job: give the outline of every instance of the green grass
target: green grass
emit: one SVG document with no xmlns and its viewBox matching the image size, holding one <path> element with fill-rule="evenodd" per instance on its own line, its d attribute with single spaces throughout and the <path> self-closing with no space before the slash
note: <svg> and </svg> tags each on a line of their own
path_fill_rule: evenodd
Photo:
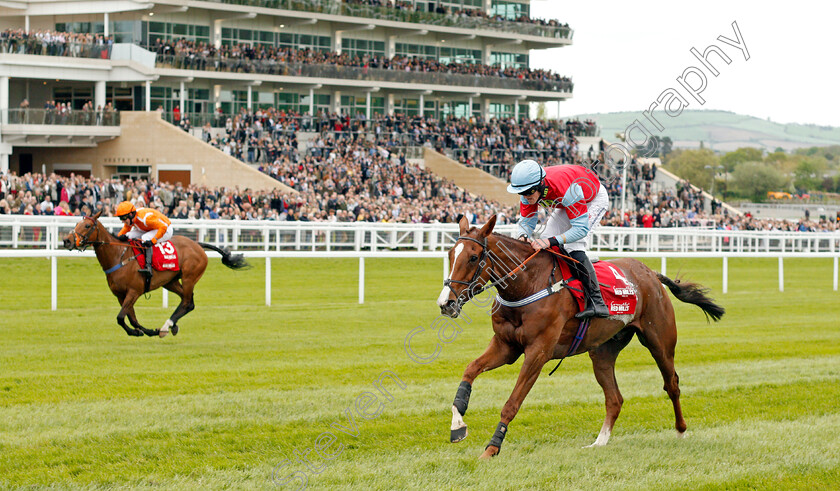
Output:
<svg viewBox="0 0 840 491">
<path fill-rule="evenodd" d="M 635 339 L 618 359 L 617 378 L 626 402 L 608 446 L 583 450 L 597 435 L 604 417 L 603 397 L 586 356 L 571 357 L 550 379 L 548 365 L 512 424 L 500 456 L 487 463 L 477 460 L 497 424 L 500 411 L 513 386 L 521 362 L 483 374 L 475 382 L 467 419 L 471 436 L 456 446 L 448 443 L 451 402 L 465 366 L 483 351 L 491 335 L 489 318 L 473 305 L 465 311 L 472 319 L 431 364 L 414 364 L 402 349 L 405 337 L 415 326 L 429 327 L 439 314 L 435 301 L 442 285 L 440 260 L 366 260 L 366 304 L 357 305 L 357 260 L 273 260 L 273 306 L 264 307 L 264 262 L 258 259 L 253 270 L 234 273 L 213 260 L 197 289 L 196 310 L 180 321 L 180 336 L 161 339 L 127 337 L 115 321 L 118 307 L 93 259 L 60 259 L 59 311 L 50 312 L 48 260 L 0 260 L 0 488 L 271 489 L 273 468 L 314 446 L 319 436 L 330 429 L 338 438 L 326 451 L 338 453 L 332 460 L 311 457 L 318 474 L 293 461 L 285 470 L 306 472 L 310 489 L 836 489 L 840 483 L 840 327 L 837 322 L 838 293 L 831 290 L 831 260 L 786 260 L 786 292 L 779 293 L 776 260 L 730 259 L 729 294 L 721 294 L 721 260 L 668 260 L 668 272 L 705 284 L 728 312 L 721 323 L 709 326 L 697 308 L 676 302 L 679 336 L 676 358 L 688 431 L 685 439 L 675 438 L 672 410 L 651 355 Z M 138 317 L 147 327 L 160 327 L 174 308 L 162 309 L 159 293 L 139 302 Z M 379 394 L 380 412 L 369 420 L 356 412 L 356 397 L 365 392 Z M 394 397 L 389 401 L 372 385 L 385 370 L 398 375 L 406 389 L 386 380 L 382 386 Z M 416 352 L 430 353 L 435 343 L 426 332 L 414 339 Z M 332 424 L 348 427 L 347 409 L 354 417 L 355 430 L 337 431 Z"/>
</svg>

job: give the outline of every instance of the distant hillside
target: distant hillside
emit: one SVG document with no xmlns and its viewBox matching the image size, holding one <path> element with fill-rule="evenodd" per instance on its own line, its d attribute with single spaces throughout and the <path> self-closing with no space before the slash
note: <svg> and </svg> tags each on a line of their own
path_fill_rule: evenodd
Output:
<svg viewBox="0 0 840 491">
<path fill-rule="evenodd" d="M 698 148 L 701 140 L 706 147 L 718 151 L 726 152 L 742 147 L 757 147 L 772 151 L 779 147 L 789 150 L 802 147 L 833 145 L 840 144 L 840 128 L 812 125 L 790 124 L 782 124 L 725 111 L 685 110 L 679 117 L 672 118 L 663 113 L 656 112 L 657 119 L 666 129 L 654 135 L 671 137 L 675 147 L 690 148 Z M 601 135 L 608 140 L 615 140 L 615 133 L 624 131 L 635 119 L 639 119 L 651 132 L 656 130 L 640 112 L 621 112 L 577 115 L 573 117 L 581 120 L 594 119 L 601 128 Z"/>
</svg>

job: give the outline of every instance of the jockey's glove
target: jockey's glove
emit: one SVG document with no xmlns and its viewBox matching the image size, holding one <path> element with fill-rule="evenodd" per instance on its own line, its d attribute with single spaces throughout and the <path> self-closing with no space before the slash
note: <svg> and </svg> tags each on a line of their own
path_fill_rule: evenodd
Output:
<svg viewBox="0 0 840 491">
<path fill-rule="evenodd" d="M 142 243 L 142 245 L 145 247 L 151 247 L 154 245 L 152 241 L 151 240 L 147 240 Z"/>
<path fill-rule="evenodd" d="M 117 237 L 118 240 L 122 242 L 126 242 L 129 240 L 127 236 L 128 235 L 122 234 Z"/>
</svg>

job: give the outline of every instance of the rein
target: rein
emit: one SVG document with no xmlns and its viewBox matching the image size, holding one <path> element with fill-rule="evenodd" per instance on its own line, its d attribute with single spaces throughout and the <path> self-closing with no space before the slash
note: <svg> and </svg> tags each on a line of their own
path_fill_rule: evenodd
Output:
<svg viewBox="0 0 840 491">
<path fill-rule="evenodd" d="M 571 257 L 557 252 L 549 248 L 535 251 L 516 267 L 503 276 L 486 284 L 472 294 L 472 298 L 491 288 L 495 287 L 501 283 L 507 278 L 513 275 L 522 269 L 533 258 L 539 254 L 542 250 L 575 263 L 580 262 Z M 480 265 L 484 264 L 484 259 L 488 256 L 487 241 L 486 237 L 481 242 L 471 237 L 463 236 L 459 236 L 455 241 L 466 240 L 474 242 L 482 247 L 482 253 L 479 262 Z M 461 284 L 465 285 L 470 290 L 472 285 L 478 278 L 483 271 L 483 265 L 475 271 L 472 279 L 468 282 L 446 279 L 443 286 L 448 286 L 452 283 Z M 492 255 L 489 255 L 490 262 L 493 263 Z"/>
<path fill-rule="evenodd" d="M 97 228 L 96 225 L 97 221 L 90 217 L 84 215 L 83 220 L 89 220 L 94 226 L 84 235 L 82 235 L 73 230 L 74 239 L 79 239 L 79 246 L 75 247 L 79 250 L 84 251 L 90 246 L 111 245 L 126 247 L 131 247 L 131 244 L 124 244 L 119 242 L 107 241 L 88 241 L 89 238 Z"/>
</svg>

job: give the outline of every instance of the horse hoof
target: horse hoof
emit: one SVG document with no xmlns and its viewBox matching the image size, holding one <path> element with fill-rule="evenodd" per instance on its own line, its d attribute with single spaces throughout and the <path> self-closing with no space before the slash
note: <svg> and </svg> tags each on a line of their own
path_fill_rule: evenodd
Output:
<svg viewBox="0 0 840 491">
<path fill-rule="evenodd" d="M 481 460 L 489 460 L 493 457 L 495 456 L 499 453 L 499 449 L 497 447 L 493 446 L 488 446 L 479 458 Z"/>
<path fill-rule="evenodd" d="M 176 324 L 171 327 L 171 333 L 174 337 L 175 336 L 177 335 L 179 331 L 179 327 Z"/>
<path fill-rule="evenodd" d="M 681 431 L 677 431 L 677 436 L 680 440 L 681 439 L 685 438 L 686 434 L 686 432 L 685 431 L 679 432 Z"/>
<path fill-rule="evenodd" d="M 451 434 L 450 439 L 451 443 L 456 443 L 461 441 L 465 439 L 468 435 L 467 426 L 465 426 L 455 429 L 451 430 Z"/>
<path fill-rule="evenodd" d="M 168 319 L 161 328 L 160 330 L 160 334 L 159 334 L 162 339 L 164 337 L 170 332 L 170 328 L 174 326 L 173 320 L 169 319 Z"/>
</svg>

